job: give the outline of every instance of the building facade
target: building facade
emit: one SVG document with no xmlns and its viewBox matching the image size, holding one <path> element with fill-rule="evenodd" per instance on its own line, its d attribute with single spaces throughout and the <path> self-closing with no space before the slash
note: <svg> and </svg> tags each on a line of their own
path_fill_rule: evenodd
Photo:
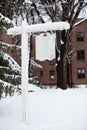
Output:
<svg viewBox="0 0 87 130">
<path fill-rule="evenodd" d="M 71 47 L 72 53 L 71 68 L 71 80 L 72 84 L 76 85 L 81 84 L 87 84 L 87 19 L 85 19 L 81 22 L 78 22 L 78 23 L 74 28 L 72 32 L 71 41 L 72 42 Z"/>
</svg>

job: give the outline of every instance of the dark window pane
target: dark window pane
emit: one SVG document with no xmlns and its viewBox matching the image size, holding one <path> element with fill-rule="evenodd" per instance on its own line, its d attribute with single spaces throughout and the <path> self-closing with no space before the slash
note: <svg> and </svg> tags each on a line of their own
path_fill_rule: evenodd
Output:
<svg viewBox="0 0 87 130">
<path fill-rule="evenodd" d="M 84 33 L 80 32 L 79 31 L 76 35 L 77 42 L 78 41 L 84 41 Z"/>
<path fill-rule="evenodd" d="M 77 60 L 84 60 L 85 58 L 85 51 L 83 50 L 78 50 L 77 53 Z"/>
<path fill-rule="evenodd" d="M 55 59 L 54 59 L 50 61 L 50 65 L 54 65 L 55 63 Z"/>
<path fill-rule="evenodd" d="M 40 71 L 40 75 L 42 78 L 43 74 L 43 71 Z"/>
</svg>

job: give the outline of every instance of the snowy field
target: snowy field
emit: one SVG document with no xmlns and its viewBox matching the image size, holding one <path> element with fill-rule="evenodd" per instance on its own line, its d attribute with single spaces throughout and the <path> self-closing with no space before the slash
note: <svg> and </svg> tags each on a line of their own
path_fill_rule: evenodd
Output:
<svg viewBox="0 0 87 130">
<path fill-rule="evenodd" d="M 87 130 L 87 88 L 77 88 L 73 89 L 69 89 L 65 90 L 57 89 L 38 89 L 34 92 L 29 92 L 28 99 L 29 97 L 29 126 L 25 126 L 23 122 L 22 123 L 21 108 L 21 95 L 16 95 L 12 97 L 7 96 L 9 97 L 0 100 L 0 130 L 42 130 Z"/>
</svg>

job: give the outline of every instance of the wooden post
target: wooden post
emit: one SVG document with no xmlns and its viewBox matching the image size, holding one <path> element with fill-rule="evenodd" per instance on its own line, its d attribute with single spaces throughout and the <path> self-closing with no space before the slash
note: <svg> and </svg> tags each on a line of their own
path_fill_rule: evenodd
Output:
<svg viewBox="0 0 87 130">
<path fill-rule="evenodd" d="M 8 29 L 7 33 L 10 35 L 17 35 L 21 34 L 22 47 L 21 48 L 21 55 L 22 55 L 21 59 L 22 63 L 21 61 L 21 67 L 22 65 L 21 69 L 22 73 L 21 71 L 22 77 L 21 81 L 22 89 L 22 112 L 23 120 L 27 126 L 28 124 L 29 126 L 29 110 L 28 103 L 29 105 L 28 100 L 28 90 L 27 92 L 28 84 L 28 74 L 29 76 L 28 72 L 29 58 L 28 40 L 28 33 L 35 32 L 45 31 L 60 30 L 66 30 L 70 28 L 70 27 L 69 23 L 65 22 L 57 22 L 40 24 L 30 25 L 28 25 L 25 19 L 22 23 L 22 26 L 16 27 L 15 27 Z"/>
<path fill-rule="evenodd" d="M 22 44 L 21 42 L 22 46 L 21 51 L 21 59 L 22 73 L 21 72 L 22 76 L 21 82 L 22 86 L 22 112 L 23 120 L 27 126 L 29 123 L 29 112 L 28 107 L 29 109 L 28 104 L 28 90 L 27 92 L 28 84 L 28 70 L 29 58 L 28 43 L 28 34 L 25 29 L 26 24 L 27 25 L 26 21 L 23 21 L 22 24 L 22 31 L 21 40 Z"/>
</svg>

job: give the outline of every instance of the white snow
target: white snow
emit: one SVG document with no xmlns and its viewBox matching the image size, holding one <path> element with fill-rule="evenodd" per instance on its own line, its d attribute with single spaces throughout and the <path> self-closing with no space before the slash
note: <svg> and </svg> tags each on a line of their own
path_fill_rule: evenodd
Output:
<svg viewBox="0 0 87 130">
<path fill-rule="evenodd" d="M 45 32 L 55 30 L 62 30 L 60 31 L 65 30 L 66 30 L 70 28 L 70 26 L 68 22 L 46 22 L 48 23 L 39 24 L 27 25 L 25 27 L 26 33 L 37 32 L 42 32 L 40 31 L 44 32 L 43 31 Z M 8 29 L 7 33 L 10 35 L 13 35 L 11 34 L 15 35 L 22 34 L 22 26 L 20 26 L 16 27 L 18 26 Z M 25 22 L 26 25 L 26 22 L 24 19 L 23 24 Z"/>
<path fill-rule="evenodd" d="M 82 88 L 69 89 L 65 90 L 57 89 L 34 89 L 36 90 L 35 92 L 31 92 L 28 94 L 29 110 L 29 126 L 25 126 L 22 120 L 21 113 L 21 95 L 18 96 L 16 95 L 12 97 L 8 97 L 0 100 L 0 130 L 20 130 L 18 129 L 25 130 L 87 130 L 87 88 L 84 88 L 80 87 Z"/>
<path fill-rule="evenodd" d="M 26 3 L 31 5 L 32 3 L 33 2 L 29 0 L 25 0 L 25 4 Z"/>
<path fill-rule="evenodd" d="M 36 38 L 36 43 L 35 41 L 36 45 L 36 48 L 35 46 L 36 50 L 36 59 L 41 60 L 39 61 L 43 61 L 47 59 L 51 60 L 55 58 L 55 40 L 56 42 L 55 38 L 56 38 L 55 34 L 51 33 L 53 34 L 48 33 L 47 32 L 45 37 L 44 34 L 37 35 Z"/>
</svg>

